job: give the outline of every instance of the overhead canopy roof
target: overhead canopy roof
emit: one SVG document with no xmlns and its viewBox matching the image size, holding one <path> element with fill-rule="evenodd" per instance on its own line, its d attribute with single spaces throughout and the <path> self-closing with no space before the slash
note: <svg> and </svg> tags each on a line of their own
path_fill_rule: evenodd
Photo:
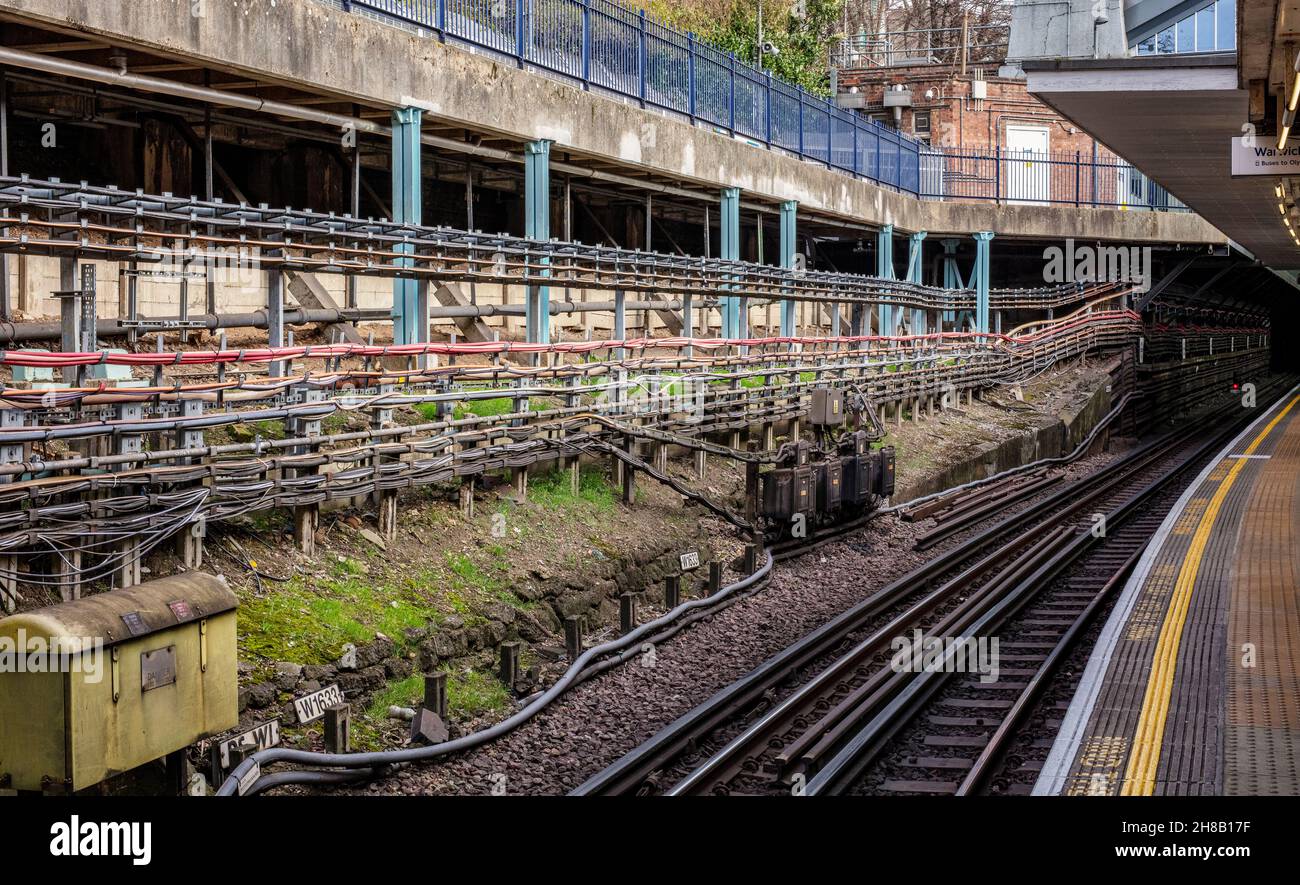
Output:
<svg viewBox="0 0 1300 885">
<path fill-rule="evenodd" d="M 1300 269 L 1300 252 L 1282 221 L 1273 190 L 1279 179 L 1267 176 L 1232 178 L 1229 139 L 1243 134 L 1242 126 L 1248 119 L 1248 94 L 1239 81 L 1236 53 L 1157 55 L 1116 59 L 1025 60 L 1029 91 L 1069 118 L 1163 186 L 1256 258 L 1277 269 Z"/>
</svg>

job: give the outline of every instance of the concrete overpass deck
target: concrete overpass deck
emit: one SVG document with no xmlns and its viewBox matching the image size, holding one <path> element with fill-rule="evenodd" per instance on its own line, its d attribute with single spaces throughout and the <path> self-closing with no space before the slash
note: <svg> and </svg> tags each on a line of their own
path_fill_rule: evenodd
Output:
<svg viewBox="0 0 1300 885">
<path fill-rule="evenodd" d="M 522 165 L 527 142 L 552 140 L 552 164 L 577 180 L 586 177 L 668 198 L 717 202 L 720 187 L 739 187 L 749 206 L 776 213 L 781 202 L 798 201 L 801 220 L 851 231 L 890 225 L 901 231 L 928 231 L 932 237 L 992 230 L 1001 238 L 1058 239 L 1064 231 L 1078 239 L 1223 247 L 1227 238 L 1196 215 L 1095 208 L 923 200 L 663 114 L 570 85 L 369 17 L 350 14 L 318 0 L 258 0 L 205 4 L 199 17 L 188 0 L 160 0 L 151 4 L 85 3 L 75 0 L 0 0 L 0 16 L 23 34 L 0 58 L 13 72 L 34 71 L 141 93 L 202 100 L 190 89 L 203 86 L 231 96 L 226 104 L 301 126 L 306 120 L 336 133 L 352 119 L 359 135 L 387 135 L 392 110 L 411 107 L 423 110 L 422 139 L 427 147 L 491 164 Z M 61 63 L 88 65 L 78 75 Z"/>
</svg>

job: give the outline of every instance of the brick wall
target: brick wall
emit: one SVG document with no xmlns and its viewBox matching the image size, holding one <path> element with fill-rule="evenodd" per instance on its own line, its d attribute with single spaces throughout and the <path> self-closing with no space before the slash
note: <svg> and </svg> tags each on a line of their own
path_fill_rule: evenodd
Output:
<svg viewBox="0 0 1300 885">
<path fill-rule="evenodd" d="M 1024 78 L 996 77 L 997 68 L 983 68 L 988 97 L 981 99 L 972 98 L 972 81 L 976 79 L 974 68 L 963 75 L 944 65 L 915 66 L 867 69 L 843 69 L 837 72 L 837 88 L 840 93 L 856 92 L 864 97 L 859 113 L 874 116 L 907 134 L 939 146 L 979 151 L 1007 148 L 1007 125 L 1042 126 L 1048 130 L 1048 151 L 1080 154 L 1084 160 L 1090 160 L 1095 146 L 1099 160 L 1116 156 L 1086 133 L 1027 92 Z M 910 89 L 912 105 L 901 109 L 901 119 L 895 124 L 894 109 L 883 107 L 883 93 L 898 84 Z M 924 116 L 929 115 L 929 133 L 925 133 Z"/>
</svg>

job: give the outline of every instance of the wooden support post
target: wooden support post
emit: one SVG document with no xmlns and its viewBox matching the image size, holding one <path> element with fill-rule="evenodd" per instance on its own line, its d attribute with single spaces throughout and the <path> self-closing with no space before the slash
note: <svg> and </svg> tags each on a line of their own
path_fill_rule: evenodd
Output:
<svg viewBox="0 0 1300 885">
<path fill-rule="evenodd" d="M 708 580 L 706 585 L 707 591 L 706 595 L 710 596 L 717 592 L 721 589 L 721 585 L 723 569 L 723 562 L 715 560 L 709 562 L 709 571 Z"/>
<path fill-rule="evenodd" d="M 528 472 L 527 467 L 516 467 L 512 469 L 512 485 L 516 499 L 521 503 L 525 501 L 527 497 L 528 483 Z"/>
<path fill-rule="evenodd" d="M 571 664 L 582 654 L 583 639 L 582 618 L 578 616 L 567 616 L 564 622 L 564 630 L 566 653 Z"/>
<path fill-rule="evenodd" d="M 517 641 L 501 642 L 500 649 L 499 676 L 502 683 L 513 693 L 519 675 L 519 663 L 520 643 Z"/>
<path fill-rule="evenodd" d="M 695 471 L 697 480 L 704 480 L 707 468 L 707 452 L 702 449 L 695 451 Z"/>
<path fill-rule="evenodd" d="M 446 689 L 447 677 L 447 672 L 438 672 L 433 674 L 426 675 L 424 679 L 424 697 L 423 706 L 445 720 L 447 713 L 447 693 Z"/>
<path fill-rule="evenodd" d="M 293 529 L 295 546 L 298 551 L 309 556 L 315 553 L 315 536 L 319 526 L 319 503 L 312 503 L 293 507 Z M 321 421 L 317 419 L 290 418 L 288 431 L 295 437 L 318 438 L 321 431 Z M 301 389 L 301 401 L 305 403 L 322 402 L 325 395 L 324 390 L 308 388 L 304 385 Z M 295 454 L 311 454 L 317 448 L 314 442 L 295 447 Z M 295 476 L 314 476 L 319 470 L 315 467 L 295 468 Z"/>
<path fill-rule="evenodd" d="M 376 487 L 374 498 L 377 511 L 377 519 L 379 534 L 386 540 L 395 539 L 397 530 L 397 490 L 378 488 L 382 466 L 385 460 L 384 456 L 376 455 L 373 464 Z M 380 406 L 372 410 L 371 427 L 377 431 L 392 423 L 392 409 Z M 381 395 L 390 393 L 395 389 L 393 384 L 380 384 L 377 391 Z"/>
<path fill-rule="evenodd" d="M 759 463 L 755 461 L 745 461 L 745 519 L 752 525 L 756 524 L 759 511 Z M 750 454 L 754 453 L 756 445 L 752 442 L 747 446 Z"/>
<path fill-rule="evenodd" d="M 680 603 L 680 593 L 681 577 L 678 575 L 670 575 L 665 578 L 664 587 L 664 600 L 665 608 L 670 611 L 676 608 Z"/>
<path fill-rule="evenodd" d="M 627 505 L 633 504 L 635 500 L 635 470 L 631 465 L 619 461 L 623 468 L 621 480 L 622 496 L 623 503 Z M 636 445 L 634 437 L 628 436 L 625 441 L 626 452 L 635 455 Z"/>
<path fill-rule="evenodd" d="M 14 555 L 0 556 L 0 606 L 6 614 L 12 614 L 21 600 L 21 596 L 18 591 L 18 557 Z"/>
<path fill-rule="evenodd" d="M 771 451 L 776 448 L 775 441 L 775 426 L 773 422 L 765 422 L 762 426 L 762 449 L 765 451 Z"/>
<path fill-rule="evenodd" d="M 636 626 L 636 610 L 635 595 L 630 592 L 625 592 L 619 596 L 620 618 L 620 634 L 625 635 L 631 632 Z"/>
<path fill-rule="evenodd" d="M 130 538 L 119 542 L 116 546 L 119 557 L 118 564 L 114 572 L 115 589 L 124 589 L 136 586 L 141 583 L 142 578 L 140 545 L 137 538 Z"/>
<path fill-rule="evenodd" d="M 460 513 L 465 520 L 473 520 L 475 511 L 475 476 L 462 476 L 458 491 Z"/>
<path fill-rule="evenodd" d="M 350 706 L 344 703 L 327 707 L 324 712 L 324 742 L 326 753 L 350 753 Z"/>
<path fill-rule="evenodd" d="M 573 456 L 568 459 L 568 468 L 570 483 L 570 491 L 572 495 L 576 497 L 579 493 L 581 484 L 580 461 L 580 456 Z"/>
<path fill-rule="evenodd" d="M 80 599 L 81 595 L 81 580 L 79 574 L 81 562 L 81 550 L 70 550 L 65 553 L 61 552 L 52 555 L 53 563 L 52 571 L 56 578 L 62 601 L 68 602 Z"/>
</svg>

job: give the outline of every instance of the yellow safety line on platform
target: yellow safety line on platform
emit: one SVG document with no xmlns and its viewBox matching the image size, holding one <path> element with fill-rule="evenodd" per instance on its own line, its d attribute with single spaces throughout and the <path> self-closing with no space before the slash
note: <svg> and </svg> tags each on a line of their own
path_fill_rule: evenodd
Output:
<svg viewBox="0 0 1300 885">
<path fill-rule="evenodd" d="M 1154 654 L 1153 663 L 1120 795 L 1153 795 L 1180 645 L 1193 590 L 1205 550 L 1222 504 L 1240 472 L 1251 460 L 1229 456 L 1232 465 L 1207 506 L 1182 562 L 1175 588 Z M 1297 395 L 1271 420 L 1249 445 L 1243 454 L 1251 455 L 1300 400 Z"/>
</svg>

